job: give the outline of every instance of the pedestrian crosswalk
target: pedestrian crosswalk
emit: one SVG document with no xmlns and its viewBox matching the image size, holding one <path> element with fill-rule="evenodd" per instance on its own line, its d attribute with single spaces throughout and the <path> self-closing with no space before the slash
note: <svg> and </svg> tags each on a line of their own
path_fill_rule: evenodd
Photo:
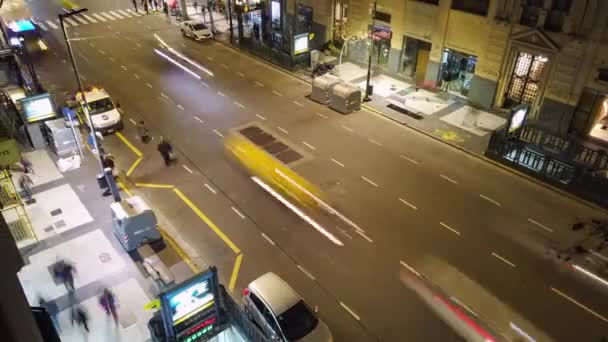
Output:
<svg viewBox="0 0 608 342">
<path fill-rule="evenodd" d="M 131 9 L 118 9 L 114 10 L 111 10 L 94 13 L 81 13 L 64 19 L 64 25 L 67 27 L 77 27 L 82 25 L 93 24 L 104 22 L 127 19 L 144 15 L 144 13 L 138 12 Z M 53 20 L 35 20 L 35 23 L 39 26 L 41 30 L 46 31 L 56 30 L 60 29 L 58 18 Z"/>
</svg>

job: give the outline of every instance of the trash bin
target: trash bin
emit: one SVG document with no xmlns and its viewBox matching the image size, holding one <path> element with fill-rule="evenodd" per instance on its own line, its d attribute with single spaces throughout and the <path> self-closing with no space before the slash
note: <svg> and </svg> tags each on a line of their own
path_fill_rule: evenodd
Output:
<svg viewBox="0 0 608 342">
<path fill-rule="evenodd" d="M 312 83 L 312 87 L 311 98 L 312 100 L 326 105 L 330 103 L 330 99 L 332 90 L 335 85 L 341 83 L 341 81 L 338 77 L 328 74 L 326 74 L 321 76 L 314 79 Z"/>
<path fill-rule="evenodd" d="M 107 189 L 108 187 L 107 180 L 105 174 L 98 174 L 96 177 L 98 185 L 100 188 L 101 189 Z"/>
<path fill-rule="evenodd" d="M 333 87 L 330 102 L 329 107 L 339 112 L 344 114 L 348 114 L 357 111 L 361 108 L 361 91 L 358 86 L 352 84 L 346 83 L 339 83 Z"/>
<path fill-rule="evenodd" d="M 374 86 L 372 85 L 368 85 L 366 89 L 367 89 L 367 94 L 368 96 L 372 96 L 373 94 Z"/>
</svg>

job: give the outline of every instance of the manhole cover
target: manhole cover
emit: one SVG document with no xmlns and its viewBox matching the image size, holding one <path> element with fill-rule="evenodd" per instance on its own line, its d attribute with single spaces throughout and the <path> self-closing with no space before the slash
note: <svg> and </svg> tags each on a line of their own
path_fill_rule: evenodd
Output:
<svg viewBox="0 0 608 342">
<path fill-rule="evenodd" d="M 105 252 L 99 255 L 99 258 L 102 263 L 107 263 L 111 261 L 111 258 L 109 254 Z"/>
<path fill-rule="evenodd" d="M 278 159 L 283 163 L 286 164 L 292 163 L 303 158 L 303 155 L 290 148 L 290 146 L 271 134 L 266 132 L 261 128 L 255 125 L 251 125 L 239 130 L 239 132 L 253 143 Z"/>
<path fill-rule="evenodd" d="M 54 216 L 60 215 L 62 212 L 62 210 L 60 209 L 56 209 L 52 211 L 51 210 L 51 215 Z"/>
<path fill-rule="evenodd" d="M 42 230 L 45 232 L 51 232 L 54 228 L 53 226 L 49 226 L 45 228 Z"/>
</svg>

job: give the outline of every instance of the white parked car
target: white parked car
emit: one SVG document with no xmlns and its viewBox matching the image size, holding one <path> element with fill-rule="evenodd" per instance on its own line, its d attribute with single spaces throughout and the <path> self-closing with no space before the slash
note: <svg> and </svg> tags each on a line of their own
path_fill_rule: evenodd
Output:
<svg viewBox="0 0 608 342">
<path fill-rule="evenodd" d="M 200 20 L 189 20 L 181 23 L 181 31 L 184 36 L 192 38 L 198 41 L 203 40 L 209 39 L 213 38 L 213 33 L 209 27 Z"/>
<path fill-rule="evenodd" d="M 294 341 L 309 342 L 333 342 L 333 337 L 328 327 L 290 286 L 274 273 L 269 272 L 251 282 L 244 291 L 244 310 L 247 315 L 260 329 L 265 336 L 273 341 L 290 342 Z"/>
</svg>

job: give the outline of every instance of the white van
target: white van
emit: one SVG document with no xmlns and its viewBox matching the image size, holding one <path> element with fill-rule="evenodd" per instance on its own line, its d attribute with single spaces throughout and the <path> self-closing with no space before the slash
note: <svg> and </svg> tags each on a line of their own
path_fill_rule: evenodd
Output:
<svg viewBox="0 0 608 342">
<path fill-rule="evenodd" d="M 108 134 L 116 131 L 122 129 L 123 125 L 121 115 L 108 94 L 104 89 L 93 88 L 89 90 L 85 90 L 85 97 L 87 102 L 92 123 L 96 131 L 98 131 L 103 134 Z M 78 114 L 80 121 L 84 124 L 88 125 L 88 120 L 84 117 L 84 113 L 81 113 L 80 106 L 78 106 Z M 76 95 L 76 99 L 80 105 L 83 100 L 80 91 Z"/>
</svg>

